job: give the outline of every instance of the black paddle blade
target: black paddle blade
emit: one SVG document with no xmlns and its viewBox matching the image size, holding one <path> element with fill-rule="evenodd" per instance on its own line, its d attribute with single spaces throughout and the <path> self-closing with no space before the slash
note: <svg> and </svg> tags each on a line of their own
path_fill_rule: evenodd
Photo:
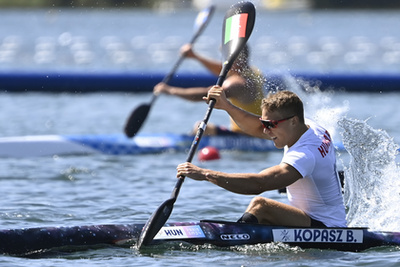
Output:
<svg viewBox="0 0 400 267">
<path fill-rule="evenodd" d="M 145 246 L 149 245 L 154 238 L 165 223 L 169 217 L 172 211 L 176 198 L 170 198 L 163 203 L 152 215 L 143 228 L 140 236 L 137 243 L 137 247 L 140 248 L 144 245 Z"/>
<path fill-rule="evenodd" d="M 131 138 L 136 135 L 139 130 L 143 124 L 149 112 L 151 105 L 149 104 L 142 104 L 133 111 L 127 121 L 124 131 L 127 137 Z"/>
<path fill-rule="evenodd" d="M 230 69 L 243 48 L 248 40 L 253 30 L 255 22 L 256 13 L 254 5 L 250 2 L 240 2 L 240 3 L 233 5 L 227 12 L 224 18 L 223 28 L 222 35 L 222 52 L 224 60 L 223 64 L 223 68 L 220 75 L 224 79 Z M 217 84 L 221 86 L 223 82 L 219 80 Z"/>
</svg>

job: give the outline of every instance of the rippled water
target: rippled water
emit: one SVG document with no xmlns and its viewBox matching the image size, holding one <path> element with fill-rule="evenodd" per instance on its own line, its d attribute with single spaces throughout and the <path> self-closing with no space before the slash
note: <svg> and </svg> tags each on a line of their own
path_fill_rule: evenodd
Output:
<svg viewBox="0 0 400 267">
<path fill-rule="evenodd" d="M 168 198 L 175 184 L 175 166 L 186 159 L 186 153 L 166 153 L 153 155 L 119 156 L 103 155 L 31 158 L 24 159 L 2 158 L 0 162 L 0 186 L 2 193 L 0 200 L 0 229 L 47 226 L 69 226 L 93 224 L 145 222 L 156 208 Z M 178 23 L 179 36 L 167 53 L 152 57 L 149 51 L 159 51 L 155 49 L 145 49 L 137 55 L 140 63 L 119 64 L 111 62 L 106 50 L 97 45 L 104 36 L 116 35 L 132 48 L 131 41 L 138 27 L 135 18 L 149 19 L 149 13 L 98 11 L 57 12 L 39 11 L 2 11 L 1 18 L 17 21 L 27 17 L 34 26 L 31 31 L 23 31 L 14 22 L 1 29 L 4 45 L 7 35 L 19 36 L 20 45 L 27 54 L 14 53 L 14 61 L 2 65 L 2 70 L 45 70 L 50 69 L 92 71 L 108 69 L 114 71 L 142 69 L 146 71 L 153 68 L 163 71 L 169 69 L 178 48 L 190 33 L 183 23 Z M 166 247 L 139 253 L 135 248 L 109 248 L 54 255 L 41 259 L 26 259 L 0 255 L 0 266 L 186 266 L 267 266 L 318 266 L 323 265 L 342 266 L 396 266 L 400 255 L 398 247 L 379 248 L 357 253 L 322 250 L 304 250 L 277 245 L 261 245 L 222 249 L 205 246 Z M 128 114 L 138 105 L 150 100 L 151 94 L 110 93 L 92 94 L 0 94 L 0 133 L 4 136 L 35 134 L 99 134 L 121 132 Z M 335 140 L 342 140 L 345 128 L 335 123 L 344 117 L 366 121 L 374 129 L 383 129 L 395 144 L 400 143 L 400 117 L 396 115 L 399 97 L 397 93 L 374 94 L 360 93 L 306 93 L 298 91 L 305 103 L 307 115 L 323 122 L 333 134 Z M 397 36 L 397 28 L 393 26 L 395 13 L 377 14 L 376 31 L 367 30 L 363 23 L 370 20 L 369 13 L 357 13 L 338 18 L 330 13 L 306 14 L 283 13 L 262 14 L 260 19 L 268 21 L 266 28 L 257 29 L 253 46 L 263 45 L 261 33 L 282 40 L 295 29 L 307 29 L 310 22 L 317 22 L 324 17 L 332 32 L 324 32 L 322 23 L 314 31 L 307 31 L 307 39 L 315 41 L 320 37 L 335 34 L 345 43 L 355 32 L 344 31 L 344 22 L 354 17 L 359 24 L 353 23 L 356 32 L 369 37 L 376 42 L 385 36 Z M 170 221 L 196 221 L 202 219 L 237 220 L 252 197 L 233 194 L 207 183 L 186 179 L 171 216 Z M 142 132 L 188 132 L 195 122 L 203 118 L 207 106 L 202 103 L 192 103 L 166 96 L 160 96 L 143 128 Z M 280 162 L 281 152 L 263 153 L 223 152 L 221 160 L 199 163 L 195 157 L 194 162 L 208 168 L 232 172 L 256 172 Z M 398 156 L 393 157 L 390 168 L 381 173 L 377 172 L 383 166 L 371 156 L 361 157 L 352 162 L 348 153 L 339 153 L 338 166 L 356 176 L 360 173 L 361 159 L 368 167 L 359 182 L 364 186 L 371 182 L 379 188 L 379 179 L 396 179 L 398 175 L 397 166 Z M 95 49 L 91 53 L 105 55 L 101 60 L 97 56 L 85 64 L 79 64 L 73 60 L 72 42 L 63 47 L 59 39 L 67 32 L 73 36 L 84 36 Z M 54 43 L 54 62 L 48 63 L 32 61 L 36 42 L 39 36 L 50 36 Z M 172 35 L 149 24 L 147 29 L 140 34 L 148 47 L 161 36 Z M 155 14 L 159 21 L 171 21 L 171 17 L 191 22 L 196 12 L 179 12 L 179 16 L 175 14 Z M 383 224 L 369 211 L 355 215 L 354 221 L 374 226 Z M 398 218 L 398 205 L 393 205 L 386 210 L 372 202 L 374 208 L 387 217 Z M 392 191 L 370 191 L 369 197 L 382 200 L 390 205 Z M 209 121 L 227 125 L 227 115 L 215 109 Z M 360 65 L 367 70 L 376 68 L 383 72 L 396 71 L 396 64 L 388 68 L 370 63 Z M 285 202 L 287 197 L 274 192 L 267 192 L 262 195 Z M 357 133 L 350 145 L 357 150 L 357 142 L 367 140 L 363 134 Z M 265 57 L 256 57 L 264 69 L 271 67 Z M 218 40 L 212 33 L 215 29 L 210 25 L 204 37 Z M 306 65 L 291 60 L 295 69 Z M 393 228 L 400 230 L 399 222 L 390 222 Z M 353 205 L 361 204 L 357 196 L 351 200 Z M 345 71 L 354 67 L 340 64 Z M 321 70 L 317 65 L 309 65 L 316 70 Z M 205 51 L 212 50 L 211 46 L 204 46 Z M 161 62 L 149 60 L 155 58 L 165 60 Z M 296 28 L 291 23 L 301 21 Z M 267 54 L 268 49 L 256 51 Z M 397 186 L 391 189 L 398 194 Z M 382 20 L 380 16 L 387 16 L 387 20 Z"/>
<path fill-rule="evenodd" d="M 28 159 L 3 158 L 0 162 L 0 181 L 3 194 L 1 199 L 0 224 L 1 229 L 43 226 L 68 226 L 94 224 L 144 222 L 161 203 L 168 198 L 175 183 L 175 166 L 186 159 L 186 153 L 166 153 L 157 155 L 127 156 L 94 155 L 85 157 L 49 157 Z M 303 250 L 271 245 L 224 249 L 201 247 L 190 247 L 179 249 L 167 248 L 147 253 L 139 253 L 134 249 L 105 249 L 60 255 L 42 260 L 31 260 L 0 256 L 0 262 L 5 264 L 49 266 L 79 265 L 156 266 L 185 266 L 188 260 L 194 267 L 206 264 L 228 266 L 263 266 L 267 264 L 317 266 L 322 259 L 327 264 L 349 266 L 375 265 L 378 261 L 390 265 L 396 262 L 397 248 L 380 248 L 360 253 L 352 253 L 312 250 Z M 131 109 L 150 98 L 150 94 L 129 95 L 118 93 L 114 94 L 55 95 L 49 94 L 1 94 L 0 103 L 4 111 L 1 116 L 0 130 L 8 135 L 81 133 L 111 133 L 120 131 Z M 236 220 L 246 207 L 251 198 L 227 192 L 208 183 L 186 180 L 170 217 L 170 221 L 186 221 L 208 219 Z M 309 104 L 309 117 L 316 113 L 311 104 L 324 97 L 324 105 L 329 118 L 340 109 L 339 115 L 368 121 L 373 127 L 385 129 L 396 142 L 400 139 L 400 132 L 396 126 L 399 122 L 397 116 L 385 116 L 397 102 L 397 94 L 326 94 L 304 96 L 303 100 Z M 190 103 L 161 95 L 142 132 L 184 132 L 189 130 L 195 121 L 202 119 L 207 105 Z M 201 163 L 195 157 L 194 162 L 208 168 L 232 172 L 253 172 L 278 163 L 281 157 L 280 152 L 260 153 L 222 152 L 220 160 Z M 210 121 L 227 125 L 226 114 L 215 109 Z M 339 167 L 351 167 L 347 153 L 338 156 Z M 274 192 L 262 194 L 281 201 L 286 201 L 286 197 Z M 336 126 L 336 140 L 341 139 L 342 128 Z M 394 205 L 388 212 L 399 214 Z M 360 214 L 373 221 L 373 215 Z M 370 116 L 370 110 L 376 111 L 374 115 Z M 398 176 L 394 170 L 391 175 Z M 373 95 L 374 101 L 369 101 Z"/>
</svg>

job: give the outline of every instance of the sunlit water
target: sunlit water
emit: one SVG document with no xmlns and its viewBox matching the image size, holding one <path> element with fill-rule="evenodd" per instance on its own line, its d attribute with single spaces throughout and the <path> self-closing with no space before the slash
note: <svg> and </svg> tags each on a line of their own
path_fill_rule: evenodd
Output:
<svg viewBox="0 0 400 267">
<path fill-rule="evenodd" d="M 168 198 L 175 183 L 175 166 L 186 159 L 186 153 L 166 153 L 157 155 L 129 156 L 94 155 L 85 157 L 51 157 L 24 159 L 3 158 L 0 162 L 0 181 L 3 194 L 1 200 L 0 225 L 1 229 L 26 227 L 145 222 L 161 202 Z M 346 171 L 346 190 L 352 190 L 346 203 L 349 207 L 354 206 L 349 212 L 350 224 L 398 230 L 398 205 L 391 205 L 398 197 L 398 172 L 394 152 L 400 133 L 394 125 L 399 124 L 397 116 L 384 117 L 391 107 L 397 104 L 396 94 L 375 94 L 372 106 L 369 102 L 371 94 L 314 93 L 302 95 L 309 108 L 307 112 L 310 117 L 326 113 L 331 117 L 339 117 L 340 124 L 329 120 L 329 127 L 336 129 L 335 140 L 342 140 L 351 153 L 338 153 L 338 167 Z M 194 266 L 213 265 L 237 266 L 238 262 L 246 266 L 262 266 L 270 262 L 279 265 L 317 265 L 320 260 L 337 265 L 338 258 L 342 265 L 353 266 L 355 258 L 368 265 L 382 261 L 389 263 L 396 262 L 397 248 L 380 249 L 359 253 L 349 253 L 313 250 L 302 250 L 272 245 L 264 245 L 225 249 L 185 246 L 181 248 L 166 247 L 142 254 L 133 249 L 110 249 L 74 253 L 54 256 L 49 259 L 32 261 L 40 266 L 61 266 L 72 263 L 87 265 L 104 264 L 125 266 L 132 265 L 145 265 L 185 266 L 184 262 L 190 260 Z M 113 94 L 60 95 L 42 94 L 2 94 L 0 100 L 2 110 L 0 130 L 8 135 L 88 133 L 112 133 L 121 131 L 127 115 L 137 105 L 149 100 L 150 94 L 130 95 L 117 93 Z M 236 220 L 246 207 L 252 196 L 242 196 L 227 192 L 208 183 L 197 182 L 187 179 L 184 184 L 170 219 L 172 221 L 186 221 L 206 219 Z M 195 121 L 202 119 L 207 105 L 200 103 L 194 104 L 170 97 L 160 96 L 142 132 L 187 132 Z M 231 172 L 255 172 L 279 162 L 282 153 L 247 153 L 222 151 L 220 160 L 200 163 L 195 156 L 194 162 L 208 168 Z M 210 121 L 227 125 L 226 113 L 215 110 Z M 6 264 L 12 262 L 22 266 L 29 261 L 2 256 L 1 260 Z M 325 101 L 318 113 L 310 105 L 318 96 Z M 262 195 L 285 202 L 287 197 L 272 191 Z M 377 129 L 386 129 L 387 133 L 377 130 L 362 131 L 373 127 Z M 352 118 L 358 118 L 361 122 L 353 123 Z M 375 115 L 370 115 L 370 110 L 376 111 Z M 362 147 L 357 140 L 363 140 Z M 375 150 L 364 151 L 370 147 Z M 368 119 L 368 125 L 363 121 Z"/>
<path fill-rule="evenodd" d="M 153 155 L 127 156 L 94 155 L 88 156 L 60 156 L 22 159 L 0 158 L 0 186 L 2 193 L 0 200 L 0 229 L 51 226 L 69 226 L 93 224 L 145 222 L 156 208 L 169 197 L 175 183 L 176 165 L 186 159 L 186 153 L 166 153 Z M 286 81 L 289 88 L 300 95 L 306 106 L 306 115 L 318 121 L 329 129 L 335 141 L 342 141 L 350 153 L 338 152 L 338 167 L 346 173 L 345 197 L 350 225 L 367 226 L 376 229 L 400 231 L 399 218 L 399 179 L 396 148 L 400 141 L 400 117 L 396 116 L 399 97 L 397 93 L 376 94 L 332 92 L 321 92 L 304 84 L 307 92 L 301 90 L 290 76 Z M 235 247 L 223 249 L 210 246 L 194 246 L 183 244 L 179 246 L 166 246 L 139 252 L 134 248 L 109 248 L 53 255 L 48 255 L 42 259 L 27 259 L 0 255 L 0 266 L 206 266 L 318 266 L 322 264 L 336 266 L 395 266 L 400 256 L 398 247 L 378 248 L 358 253 L 352 253 L 323 250 L 305 250 L 274 244 Z M 130 94 L 109 92 L 98 94 L 44 94 L 40 93 L 18 94 L 0 94 L 0 132 L 2 136 L 11 136 L 31 134 L 99 134 L 121 132 L 127 116 L 135 107 L 151 98 L 151 94 Z M 235 220 L 242 214 L 252 197 L 233 194 L 208 183 L 186 179 L 169 221 L 196 221 L 203 219 Z M 204 103 L 192 103 L 166 96 L 159 96 L 143 128 L 143 132 L 165 132 L 184 133 L 189 131 L 195 122 L 202 119 L 207 107 Z M 256 172 L 280 162 L 282 152 L 262 153 L 222 152 L 220 160 L 200 163 L 195 156 L 193 162 L 205 167 L 230 172 Z M 90 34 L 72 20 L 60 29 L 50 28 L 42 34 L 58 38 L 67 31 L 74 35 L 87 35 L 96 40 L 113 31 L 113 27 L 99 27 L 99 37 L 92 30 Z M 156 64 L 152 61 L 139 59 L 146 71 L 152 66 L 163 71 L 167 71 L 180 44 L 190 32 L 186 30 L 170 51 L 164 63 Z M 58 70 L 104 70 L 108 64 L 99 63 L 96 56 L 91 64 L 60 63 L 53 67 Z M 114 12 L 110 12 L 121 33 L 136 30 L 132 14 L 123 12 L 118 21 Z M 27 63 L 23 64 L 20 60 L 2 65 L 5 70 L 15 69 L 42 70 L 48 69 L 50 65 L 33 63 L 28 55 Z M 288 32 L 283 32 L 276 26 L 279 15 L 291 18 L 308 17 L 305 13 L 295 16 L 274 13 L 266 15 L 265 20 L 270 16 L 277 19 L 266 34 L 272 34 L 284 39 Z M 214 110 L 210 122 L 228 125 L 227 115 L 223 111 Z M 263 195 L 286 203 L 286 196 L 273 191 Z M 22 31 L 16 25 L 1 29 L 15 35 Z M 108 18 L 107 13 L 90 21 L 93 26 Z M 131 65 L 111 65 L 109 71 L 118 71 Z M 378 35 L 393 35 L 392 28 L 380 31 Z M 149 32 L 164 33 L 149 25 L 144 34 Z M 48 16 L 45 20 L 55 21 L 64 15 Z M 311 39 L 320 33 L 320 29 L 307 33 Z M 184 18 L 189 23 L 196 12 L 192 12 Z M 38 18 L 41 13 L 31 12 L 28 18 Z M 37 35 L 33 31 L 25 34 L 28 40 Z M 261 61 L 262 57 L 256 57 L 265 69 L 271 67 Z M 150 37 L 156 39 L 157 35 L 149 33 L 144 39 Z M 124 27 L 120 25 L 125 18 L 129 23 Z M 353 32 L 345 32 L 341 36 L 351 36 Z M 365 67 L 378 68 L 373 63 Z M 344 31 L 342 27 L 333 32 Z M 213 50 L 207 45 L 204 50 Z M 310 65 L 314 70 L 320 67 Z M 368 21 L 365 16 L 360 21 Z M 261 42 L 254 42 L 261 47 Z M 56 53 L 57 58 L 63 53 Z M 19 16 L 13 11 L 11 15 Z M 371 36 L 377 35 L 374 30 Z M 66 58 L 70 56 L 69 49 Z"/>
</svg>

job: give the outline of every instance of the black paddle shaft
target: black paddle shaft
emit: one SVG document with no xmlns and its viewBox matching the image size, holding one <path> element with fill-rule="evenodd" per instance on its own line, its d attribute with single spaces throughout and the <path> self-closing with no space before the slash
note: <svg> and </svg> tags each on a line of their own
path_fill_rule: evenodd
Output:
<svg viewBox="0 0 400 267">
<path fill-rule="evenodd" d="M 254 26 L 255 18 L 255 9 L 253 4 L 249 2 L 240 2 L 230 8 L 225 16 L 223 27 L 222 36 L 223 44 L 222 49 L 226 60 L 223 63 L 222 69 L 216 85 L 222 86 L 226 76 L 234 62 L 250 36 Z M 149 245 L 153 239 L 166 222 L 171 214 L 173 207 L 185 178 L 184 176 L 180 176 L 174 188 L 170 198 L 161 204 L 158 209 L 154 212 L 145 225 L 138 240 L 137 246 L 139 249 L 144 245 Z M 211 99 L 205 116 L 199 126 L 195 137 L 190 148 L 186 162 L 191 162 L 198 147 L 200 141 L 204 133 L 209 119 L 216 102 L 214 99 Z M 231 24 L 231 19 L 236 15 L 240 15 L 240 18 L 245 18 L 237 25 L 238 27 L 232 31 Z M 228 30 L 231 35 L 233 33 L 233 38 L 229 34 L 228 39 L 226 33 Z M 241 26 L 244 31 L 240 31 Z M 228 18 L 229 19 L 228 26 L 227 23 Z"/>
<path fill-rule="evenodd" d="M 210 100 L 208 108 L 205 116 L 203 120 L 199 125 L 196 135 L 191 145 L 188 156 L 187 157 L 186 162 L 191 162 L 196 152 L 199 145 L 201 139 L 206 129 L 206 127 L 210 117 L 215 104 L 216 103 L 214 99 L 213 99 L 211 100 Z M 176 199 L 179 193 L 180 189 L 185 177 L 184 176 L 180 176 L 178 181 L 172 193 L 171 198 L 172 198 Z M 221 83 L 221 85 L 223 81 L 222 79 Z"/>
</svg>

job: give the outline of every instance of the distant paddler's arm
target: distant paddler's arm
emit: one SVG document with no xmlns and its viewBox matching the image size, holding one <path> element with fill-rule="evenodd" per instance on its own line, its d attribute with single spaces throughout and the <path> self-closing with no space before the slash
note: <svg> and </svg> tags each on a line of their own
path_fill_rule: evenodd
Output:
<svg viewBox="0 0 400 267">
<path fill-rule="evenodd" d="M 198 61 L 199 62 L 211 72 L 215 75 L 218 76 L 220 73 L 222 69 L 222 65 L 220 61 L 213 60 L 213 59 L 202 56 L 198 54 L 193 51 L 193 45 L 191 44 L 186 44 L 181 47 L 181 55 L 185 56 L 185 57 L 194 59 Z"/>
<path fill-rule="evenodd" d="M 171 86 L 165 83 L 161 82 L 154 87 L 153 91 L 155 95 L 158 95 L 162 93 L 166 94 L 180 97 L 187 100 L 194 101 L 201 101 L 203 97 L 208 94 L 207 93 L 210 87 L 195 87 L 185 88 L 173 86 Z"/>
<path fill-rule="evenodd" d="M 249 135 L 260 138 L 265 139 L 270 139 L 269 135 L 265 134 L 263 129 L 264 129 L 260 121 L 258 116 L 244 110 L 234 105 L 227 99 L 224 91 L 222 87 L 217 86 L 213 86 L 208 92 L 207 97 L 202 98 L 208 102 L 211 98 L 216 100 L 215 108 L 225 110 L 240 128 L 244 132 Z"/>
</svg>

